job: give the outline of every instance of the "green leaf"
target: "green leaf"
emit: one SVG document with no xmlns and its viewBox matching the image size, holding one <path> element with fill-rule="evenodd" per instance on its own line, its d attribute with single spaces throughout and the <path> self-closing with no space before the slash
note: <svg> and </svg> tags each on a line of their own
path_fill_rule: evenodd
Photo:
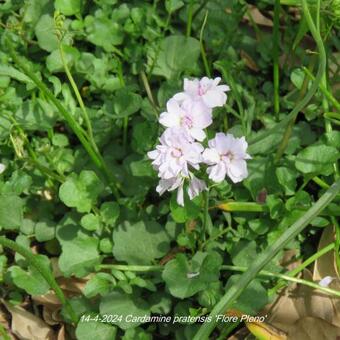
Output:
<svg viewBox="0 0 340 340">
<path fill-rule="evenodd" d="M 110 226 L 114 226 L 115 223 L 118 218 L 120 213 L 120 209 L 118 203 L 114 202 L 105 202 L 101 205 L 100 210 L 100 214 L 103 222 L 108 225 Z"/>
<path fill-rule="evenodd" d="M 293 169 L 286 167 L 277 167 L 275 171 L 278 181 L 285 191 L 286 196 L 287 195 L 294 195 L 296 186 L 297 184 L 296 180 L 298 176 L 298 173 Z"/>
<path fill-rule="evenodd" d="M 133 113 L 137 112 L 140 108 L 142 103 L 142 99 L 140 95 L 137 94 L 132 92 L 125 88 L 124 88 L 117 90 L 113 101 L 114 117 L 117 118 L 123 118 L 133 114 Z"/>
<path fill-rule="evenodd" d="M 55 2 L 55 6 L 56 10 L 58 10 L 63 14 L 67 16 L 73 15 L 76 14 L 80 14 L 81 4 L 81 0 L 56 0 Z"/>
<path fill-rule="evenodd" d="M 150 314 L 149 307 L 146 301 L 139 297 L 134 294 L 128 295 L 119 291 L 115 291 L 103 297 L 102 297 L 100 305 L 100 313 L 103 314 L 116 315 L 121 317 L 120 320 L 113 320 L 113 324 L 117 325 L 119 328 L 124 329 L 134 328 L 141 324 L 141 322 L 129 322 L 126 318 L 127 316 L 138 317 L 149 316 Z"/>
<path fill-rule="evenodd" d="M 107 323 L 105 323 L 93 321 L 86 322 L 86 321 L 83 322 L 79 321 L 77 325 L 76 332 L 76 336 L 78 340 L 100 339 L 101 340 L 115 340 L 117 331 L 117 328 Z"/>
<path fill-rule="evenodd" d="M 48 70 L 52 73 L 54 73 L 59 72 L 64 70 L 64 67 L 61 58 L 59 49 L 51 52 L 51 53 L 46 59 L 46 65 Z M 71 68 L 75 63 L 80 56 L 80 55 L 79 51 L 75 48 L 71 46 L 64 45 L 63 47 L 64 57 L 66 63 L 69 68 Z"/>
<path fill-rule="evenodd" d="M 104 295 L 110 292 L 110 291 L 113 287 L 115 283 L 115 281 L 111 274 L 104 273 L 98 273 L 93 276 L 90 279 L 86 284 L 86 285 L 83 292 L 86 297 L 91 298 L 99 294 Z"/>
<path fill-rule="evenodd" d="M 103 186 L 101 182 L 93 171 L 85 170 L 80 173 L 78 177 L 74 174 L 70 175 L 64 183 L 60 187 L 59 192 L 59 196 L 62 201 L 69 207 L 75 207 L 78 212 L 89 212 L 93 204 L 95 203 L 98 196 L 103 190 Z"/>
<path fill-rule="evenodd" d="M 254 241 L 248 241 L 242 240 L 236 243 L 235 243 L 233 247 L 230 252 L 230 255 L 232 259 L 233 264 L 239 266 L 249 266 L 249 265 L 257 255 L 256 246 L 256 242 Z"/>
<path fill-rule="evenodd" d="M 122 44 L 124 35 L 122 29 L 122 27 L 119 23 L 115 22 L 106 16 L 106 14 L 102 11 L 96 11 L 95 17 L 88 15 L 85 19 L 85 25 L 87 34 L 86 36 L 87 40 L 94 44 L 94 45 L 102 47 L 105 51 L 110 52 L 115 51 L 115 45 Z"/>
<path fill-rule="evenodd" d="M 207 288 L 210 283 L 218 280 L 220 267 L 222 265 L 222 261 L 221 257 L 218 253 L 214 252 L 207 253 L 197 252 L 190 262 L 184 254 L 178 254 L 175 259 L 172 260 L 167 263 L 162 274 L 162 277 L 166 284 L 171 294 L 176 297 L 183 299 L 192 296 L 198 292 Z"/>
<path fill-rule="evenodd" d="M 183 223 L 191 219 L 197 218 L 201 212 L 202 196 L 200 195 L 196 197 L 192 200 L 191 201 L 185 192 L 184 197 L 185 204 L 182 206 L 178 205 L 176 197 L 177 193 L 173 193 L 171 198 L 170 205 L 171 215 L 175 222 L 179 223 Z"/>
<path fill-rule="evenodd" d="M 23 202 L 21 198 L 15 195 L 8 194 L 2 194 L 0 197 L 0 227 L 11 230 L 15 230 L 19 229 L 20 225 L 22 224 L 23 216 Z"/>
<path fill-rule="evenodd" d="M 268 302 L 268 298 L 266 289 L 262 285 L 258 279 L 254 279 L 247 287 L 243 292 L 241 296 L 235 301 L 232 307 L 237 309 L 244 313 L 251 315 L 256 315 Z M 226 291 L 235 284 L 236 285 L 241 276 L 239 275 L 232 275 L 228 280 L 228 282 L 225 288 Z"/>
<path fill-rule="evenodd" d="M 0 75 L 3 76 L 7 76 L 11 78 L 21 82 L 33 84 L 32 80 L 23 73 L 14 68 L 14 67 L 6 65 L 0 65 Z"/>
<path fill-rule="evenodd" d="M 130 222 L 126 221 L 113 231 L 113 239 L 114 243 L 113 250 L 113 254 L 118 261 L 124 261 L 130 264 L 150 264 L 154 259 L 162 257 L 168 252 L 169 248 L 170 238 L 163 226 L 154 221 L 141 221 L 131 225 Z"/>
<path fill-rule="evenodd" d="M 200 53 L 200 45 L 198 40 L 193 38 L 179 35 L 175 35 L 167 37 L 161 42 L 160 47 L 160 51 L 156 60 L 155 66 L 152 72 L 155 75 L 159 75 L 169 79 L 179 74 L 180 72 L 192 70 L 198 60 Z"/>
<path fill-rule="evenodd" d="M 35 28 L 35 33 L 38 41 L 39 47 L 46 51 L 51 52 L 57 49 L 58 49 L 58 41 L 57 37 L 55 33 L 54 21 L 52 17 L 47 14 L 43 14 L 40 18 Z"/>
<path fill-rule="evenodd" d="M 166 0 L 165 3 L 166 11 L 167 9 L 168 13 L 171 13 L 179 9 L 184 6 L 184 2 L 180 0 Z"/>
<path fill-rule="evenodd" d="M 82 217 L 80 222 L 83 228 L 87 229 L 85 230 L 93 231 L 98 230 L 100 227 L 100 220 L 98 216 L 91 213 L 90 213 L 88 214 L 87 214 Z"/>
<path fill-rule="evenodd" d="M 64 274 L 67 277 L 73 274 L 78 277 L 82 277 L 92 271 L 94 266 L 100 264 L 100 259 L 99 254 L 97 249 L 98 245 L 98 238 L 89 237 L 84 239 L 78 238 L 74 239 L 70 242 L 64 243 L 62 246 L 62 253 L 59 258 L 59 265 L 60 269 Z"/>
<path fill-rule="evenodd" d="M 49 284 L 45 280 L 37 269 L 33 266 L 29 266 L 28 271 L 23 270 L 20 266 L 12 266 L 9 270 L 12 279 L 15 285 L 20 288 L 26 290 L 27 294 L 35 296 L 38 295 L 42 295 L 46 293 L 50 289 Z M 42 255 L 36 255 L 36 259 L 41 263 L 41 266 L 49 267 L 50 262 L 46 256 Z"/>
<path fill-rule="evenodd" d="M 56 122 L 57 118 L 54 107 L 48 102 L 40 98 L 36 98 L 36 99 L 28 101 L 23 102 L 22 104 L 15 113 L 15 117 L 19 124 L 23 127 L 28 130 L 47 130 L 51 128 Z"/>
<path fill-rule="evenodd" d="M 329 131 L 331 132 L 327 132 L 326 135 L 327 141 L 329 145 L 335 147 L 339 149 L 340 147 L 340 131 Z"/>
<path fill-rule="evenodd" d="M 329 175 L 332 171 L 331 164 L 335 162 L 340 157 L 339 153 L 335 147 L 319 144 L 315 144 L 310 146 L 309 146 L 298 153 L 295 160 L 295 165 L 297 169 L 303 173 L 313 173 L 317 174 L 321 173 Z"/>
<path fill-rule="evenodd" d="M 41 221 L 36 223 L 35 228 L 35 236 L 38 242 L 43 242 L 54 239 L 55 238 L 56 228 L 56 224 L 52 221 L 49 220 L 45 221 Z"/>
</svg>

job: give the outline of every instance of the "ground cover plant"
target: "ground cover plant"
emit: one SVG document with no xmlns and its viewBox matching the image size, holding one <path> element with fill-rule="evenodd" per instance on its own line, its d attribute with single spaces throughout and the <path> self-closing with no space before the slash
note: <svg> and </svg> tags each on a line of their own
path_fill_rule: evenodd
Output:
<svg viewBox="0 0 340 340">
<path fill-rule="evenodd" d="M 228 339 L 336 339 L 340 334 L 340 285 L 339 170 L 340 126 L 339 48 L 340 4 L 338 0 L 259 0 L 168 0 L 164 1 L 76 0 L 5 0 L 0 5 L 0 337 L 4 339 Z"/>
</svg>

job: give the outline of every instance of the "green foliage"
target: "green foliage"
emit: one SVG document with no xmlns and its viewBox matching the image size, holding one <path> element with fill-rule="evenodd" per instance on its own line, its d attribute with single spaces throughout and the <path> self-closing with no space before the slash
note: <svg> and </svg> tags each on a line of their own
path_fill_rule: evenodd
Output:
<svg viewBox="0 0 340 340">
<path fill-rule="evenodd" d="M 153 260 L 164 256 L 169 250 L 170 237 L 161 225 L 154 221 L 149 221 L 145 220 L 132 224 L 125 222 L 117 227 L 113 232 L 113 243 L 114 241 L 113 252 L 114 256 L 120 261 L 124 261 L 130 264 L 150 264 Z"/>
<path fill-rule="evenodd" d="M 284 1 L 297 8 L 281 7 L 281 22 L 284 14 L 286 25 L 280 25 L 280 45 L 276 51 L 272 28 L 249 19 L 252 9 L 244 1 L 200 0 L 133 1 L 113 0 L 42 0 L 22 1 L 10 0 L 0 4 L 0 162 L 7 167 L 0 175 L 0 234 L 28 251 L 33 251 L 39 268 L 48 269 L 53 263 L 53 272 L 62 283 L 80 279 L 85 285 L 81 292 L 73 293 L 63 305 L 61 313 L 67 338 L 145 340 L 154 338 L 193 339 L 200 324 L 191 322 L 174 324 L 133 322 L 126 321 L 126 316 L 205 316 L 242 281 L 233 271 L 245 266 L 251 273 L 253 262 L 311 208 L 338 176 L 340 142 L 339 121 L 339 65 L 337 52 L 340 42 L 334 28 L 339 26 L 337 2 L 321 2 L 320 33 L 326 52 L 326 78 L 316 83 L 307 74 L 306 67 L 315 78 L 323 60 L 319 42 L 317 51 L 306 36 L 310 29 L 306 15 L 295 13 L 303 9 L 298 1 Z M 177 205 L 176 191 L 159 196 L 155 189 L 158 178 L 146 153 L 154 148 L 163 129 L 158 120 L 170 97 L 182 90 L 184 78 L 200 78 L 210 73 L 230 86 L 227 105 L 214 110 L 214 122 L 208 134 L 211 139 L 218 130 L 245 137 L 249 145 L 248 178 L 241 183 L 233 183 L 227 179 L 218 184 L 210 182 L 208 215 L 205 214 L 205 194 L 190 200 L 186 192 L 188 183 L 184 185 L 185 207 Z M 40 271 L 21 252 L 0 247 L 0 292 L 4 301 L 23 303 L 25 308 L 41 318 L 41 310 L 30 296 L 45 295 L 51 288 Z M 256 315 L 270 300 L 268 293 L 276 283 L 275 273 L 283 272 L 282 251 L 269 259 L 265 269 L 275 274 L 271 279 L 259 276 L 250 283 L 230 306 L 248 314 Z M 295 249 L 297 259 L 304 260 L 316 252 L 322 231 L 339 217 L 339 195 L 322 212 L 309 221 L 307 229 L 286 244 L 284 249 Z M 262 0 L 253 5 L 268 19 L 272 18 L 273 2 Z M 279 85 L 272 81 L 276 52 L 279 57 Z M 70 305 L 77 319 L 90 315 L 92 320 L 71 324 Z M 240 210 L 222 211 L 217 206 L 230 202 Z M 72 86 L 60 54 L 61 43 L 65 60 L 74 82 Z M 118 316 L 107 323 L 97 321 L 105 314 Z M 315 91 L 306 105 L 299 106 L 314 86 Z M 55 26 L 55 10 L 59 13 L 58 33 Z M 340 243 L 339 232 L 335 232 L 336 243 Z M 199 176 L 208 178 L 201 167 Z M 273 101 L 279 97 L 279 111 Z M 311 6 L 312 14 L 316 19 L 315 6 Z M 75 86 L 83 101 L 77 99 Z M 246 209 L 248 202 L 256 210 Z"/>
<path fill-rule="evenodd" d="M 73 174 L 60 186 L 59 193 L 59 197 L 67 206 L 76 208 L 78 212 L 89 212 L 92 206 L 96 201 L 98 196 L 101 192 L 103 188 L 102 182 L 101 182 L 93 171 L 83 170 L 78 177 Z"/>
<path fill-rule="evenodd" d="M 220 256 L 216 252 L 207 253 L 197 252 L 190 262 L 188 260 L 185 255 L 181 254 L 177 255 L 175 259 L 168 262 L 164 269 L 162 276 L 171 294 L 176 297 L 183 299 L 191 296 L 207 288 L 209 283 L 217 281 L 219 277 L 219 272 L 222 261 Z"/>
</svg>

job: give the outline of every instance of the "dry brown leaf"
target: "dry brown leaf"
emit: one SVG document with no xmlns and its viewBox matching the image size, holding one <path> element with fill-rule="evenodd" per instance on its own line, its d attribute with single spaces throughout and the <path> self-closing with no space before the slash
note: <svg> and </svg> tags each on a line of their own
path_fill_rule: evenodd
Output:
<svg viewBox="0 0 340 340">
<path fill-rule="evenodd" d="M 24 340 L 55 340 L 55 336 L 53 331 L 46 323 L 36 316 L 19 306 L 14 306 L 4 301 L 2 302 L 10 313 L 12 317 L 11 325 L 11 329 L 12 333 L 16 335 L 19 339 Z"/>
<path fill-rule="evenodd" d="M 49 291 L 49 292 L 43 295 L 36 296 L 32 296 L 33 301 L 37 303 L 39 305 L 43 305 L 49 307 L 53 307 L 60 306 L 61 304 L 59 300 L 53 291 Z"/>
<path fill-rule="evenodd" d="M 337 337 L 340 336 L 340 328 L 337 327 L 326 321 L 319 318 L 306 316 L 308 317 L 302 318 L 295 323 L 291 328 L 288 335 L 288 340 L 337 340 Z"/>
<path fill-rule="evenodd" d="M 250 334 L 248 329 L 245 327 L 242 328 L 229 337 L 228 338 L 227 340 L 242 340 L 246 339 L 246 337 Z"/>
<path fill-rule="evenodd" d="M 59 324 L 63 322 L 63 320 L 60 316 L 60 308 L 51 308 L 44 306 L 42 315 L 44 320 L 47 324 L 52 326 L 55 325 Z"/>
<path fill-rule="evenodd" d="M 313 280 L 318 281 L 327 276 L 336 277 L 334 278 L 339 278 L 339 275 L 337 271 L 335 259 L 334 251 L 330 251 L 315 261 L 313 275 Z M 334 241 L 335 237 L 334 230 L 334 226 L 329 226 L 324 229 L 319 243 L 318 250 L 319 250 L 325 247 Z"/>
<path fill-rule="evenodd" d="M 256 63 L 249 54 L 248 54 L 243 50 L 241 50 L 240 53 L 241 58 L 244 60 L 246 66 L 253 71 L 258 72 L 259 70 L 259 68 Z"/>
<path fill-rule="evenodd" d="M 58 332 L 57 339 L 58 340 L 66 340 L 65 327 L 66 326 L 62 325 Z"/>
<path fill-rule="evenodd" d="M 256 6 L 250 5 L 248 7 L 248 15 L 250 15 L 253 21 L 258 25 L 270 27 L 273 27 L 273 21 L 270 19 L 266 17 L 260 12 Z M 245 19 L 247 19 L 246 17 Z"/>
<path fill-rule="evenodd" d="M 268 317 L 267 321 L 271 324 L 283 330 L 283 331 L 287 331 L 289 326 L 295 323 L 301 316 L 298 311 L 294 302 L 297 297 L 290 294 L 290 291 L 286 289 L 276 301 L 272 305 L 267 306 L 267 310 L 269 309 L 268 313 Z"/>
<path fill-rule="evenodd" d="M 300 315 L 304 317 L 307 316 L 313 317 L 320 318 L 332 324 L 332 322 L 334 315 L 334 307 L 331 296 L 322 292 L 303 285 L 299 285 L 296 291 L 296 299 L 294 299 L 294 303 L 297 310 Z M 312 281 L 312 274 L 309 270 L 304 270 L 303 277 L 305 280 Z"/>
</svg>

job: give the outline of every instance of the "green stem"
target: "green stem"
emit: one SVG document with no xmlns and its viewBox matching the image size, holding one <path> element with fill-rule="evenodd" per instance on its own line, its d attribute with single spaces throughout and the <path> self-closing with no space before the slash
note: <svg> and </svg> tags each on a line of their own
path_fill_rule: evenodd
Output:
<svg viewBox="0 0 340 340">
<path fill-rule="evenodd" d="M 297 113 L 291 120 L 288 125 L 285 131 L 280 144 L 278 148 L 277 152 L 275 156 L 275 162 L 278 162 L 282 156 L 289 142 L 290 137 L 294 127 L 296 119 L 297 119 Z M 298 102 L 302 99 L 306 92 L 308 87 L 309 80 L 307 76 L 305 76 L 303 82 L 298 100 L 296 101 Z M 312 58 L 310 63 L 309 66 L 310 69 L 313 69 L 314 65 L 314 58 Z"/>
<path fill-rule="evenodd" d="M 324 83 L 320 83 L 319 86 L 320 91 L 322 92 L 327 99 L 334 107 L 339 113 L 340 111 L 340 104 L 337 100 L 332 94 L 325 86 Z M 315 78 L 311 72 L 305 67 L 302 67 L 303 70 L 310 79 L 315 80 Z M 338 119 L 340 118 L 340 114 L 338 117 L 339 117 Z"/>
<path fill-rule="evenodd" d="M 201 54 L 205 69 L 205 71 L 209 78 L 211 78 L 211 74 L 205 51 L 203 40 L 203 36 L 204 30 L 207 20 L 208 15 L 208 11 L 207 10 L 203 21 L 203 23 L 200 32 L 200 46 Z"/>
<path fill-rule="evenodd" d="M 81 143 L 98 169 L 100 170 L 109 184 L 113 194 L 118 200 L 119 194 L 116 186 L 114 177 L 108 169 L 101 155 L 96 151 L 88 140 L 88 137 L 73 117 L 47 87 L 20 59 L 16 54 L 10 41 L 7 38 L 6 42 L 9 47 L 9 52 L 13 60 L 19 67 L 37 86 L 44 94 L 55 106 L 66 121 Z"/>
<path fill-rule="evenodd" d="M 82 111 L 84 120 L 86 125 L 88 136 L 95 150 L 97 150 L 97 148 L 95 144 L 93 139 L 93 135 L 92 126 L 86 109 L 83 101 L 76 84 L 67 64 L 65 60 L 63 48 L 61 43 L 59 40 L 59 51 L 62 63 L 66 74 L 77 99 L 77 100 Z"/>
<path fill-rule="evenodd" d="M 292 282 L 318 289 L 332 295 L 340 297 L 340 291 L 336 291 L 336 290 L 321 286 L 317 283 L 302 279 L 296 278 L 289 272 L 285 274 L 269 272 L 271 271 L 262 270 L 257 273 L 257 276 L 262 276 L 280 279 L 285 281 Z M 113 269 L 122 271 L 141 272 L 158 272 L 163 270 L 165 266 L 155 265 L 146 266 L 132 265 L 103 264 L 98 267 L 104 269 Z M 220 270 L 234 271 L 245 272 L 249 270 L 248 267 L 229 265 L 222 265 Z M 325 250 L 319 257 L 328 251 L 334 248 L 334 243 L 332 243 L 330 249 Z"/>
<path fill-rule="evenodd" d="M 157 119 L 158 119 L 158 113 L 159 109 L 154 99 L 150 86 L 148 79 L 144 71 L 141 71 L 140 76 L 149 100 L 153 108 Z"/>
<path fill-rule="evenodd" d="M 274 111 L 276 118 L 278 118 L 280 110 L 279 93 L 279 57 L 280 35 L 279 27 L 280 21 L 280 0 L 275 0 L 274 7 L 274 16 L 273 39 L 273 71 L 274 93 Z"/>
<path fill-rule="evenodd" d="M 315 261 L 322 256 L 335 248 L 335 244 L 331 243 L 314 254 L 298 266 L 286 274 L 287 276 L 291 277 L 295 276 Z M 274 295 L 277 291 L 285 286 L 285 281 L 284 283 L 281 279 L 274 287 L 270 289 L 269 294 L 269 296 Z"/>
<path fill-rule="evenodd" d="M 296 116 L 309 102 L 318 88 L 326 67 L 326 54 L 323 43 L 322 39 L 319 32 L 316 29 L 314 24 L 310 13 L 308 7 L 306 0 L 301 0 L 304 14 L 307 21 L 308 26 L 315 41 L 319 52 L 319 65 L 317 73 L 315 80 L 305 96 L 292 110 L 287 116 L 273 127 L 267 130 L 257 134 L 249 139 L 249 144 L 254 144 L 259 142 L 273 133 L 279 130 L 284 126 L 286 126 L 293 118 L 294 120 Z"/>
<path fill-rule="evenodd" d="M 270 272 L 265 270 L 261 270 L 257 275 L 262 276 L 282 279 L 283 280 L 300 284 L 311 287 L 312 288 L 317 289 L 334 296 L 340 297 L 340 291 L 335 290 L 327 287 L 323 287 L 318 284 L 317 283 L 306 280 L 293 277 L 289 275 Z M 238 271 L 242 272 L 246 272 L 250 269 L 247 267 L 228 265 L 223 265 L 221 269 L 224 270 Z"/>
<path fill-rule="evenodd" d="M 244 272 L 236 284 L 229 288 L 229 289 L 216 306 L 215 306 L 210 314 L 212 320 L 215 320 L 216 315 L 224 313 L 228 310 L 237 298 L 241 295 L 244 290 L 262 269 L 265 265 L 271 261 L 273 257 L 288 244 L 329 204 L 334 198 L 340 190 L 340 179 L 330 187 L 312 207 L 289 228 L 272 244 L 253 261 L 246 272 Z M 210 334 L 216 326 L 216 323 L 212 322 L 210 323 L 206 323 L 201 326 L 194 338 L 194 340 L 202 340 L 208 339 Z"/>
<path fill-rule="evenodd" d="M 160 265 L 148 265 L 150 266 L 144 265 L 146 266 L 138 265 L 128 265 L 110 264 L 103 264 L 99 265 L 99 268 L 106 269 L 114 269 L 122 271 L 144 272 L 149 272 L 162 271 L 164 267 Z"/>
<path fill-rule="evenodd" d="M 49 268 L 41 265 L 41 262 L 37 260 L 36 256 L 32 252 L 15 242 L 10 240 L 3 236 L 0 236 L 0 243 L 1 245 L 14 251 L 25 257 L 29 264 L 35 267 L 36 269 L 42 276 L 49 285 L 51 289 L 53 289 L 61 303 L 65 306 L 65 308 L 69 315 L 73 323 L 77 323 L 78 319 L 76 314 L 72 307 L 65 297 L 62 290 L 61 290 Z"/>
<path fill-rule="evenodd" d="M 190 0 L 190 2 L 188 10 L 188 16 L 187 23 L 186 36 L 189 37 L 190 37 L 191 33 L 192 23 L 193 11 L 193 7 L 194 1 L 192 0 Z"/>
<path fill-rule="evenodd" d="M 203 222 L 203 245 L 206 240 L 207 224 L 207 223 L 209 216 L 209 188 L 205 191 L 204 196 L 204 205 Z"/>
</svg>

